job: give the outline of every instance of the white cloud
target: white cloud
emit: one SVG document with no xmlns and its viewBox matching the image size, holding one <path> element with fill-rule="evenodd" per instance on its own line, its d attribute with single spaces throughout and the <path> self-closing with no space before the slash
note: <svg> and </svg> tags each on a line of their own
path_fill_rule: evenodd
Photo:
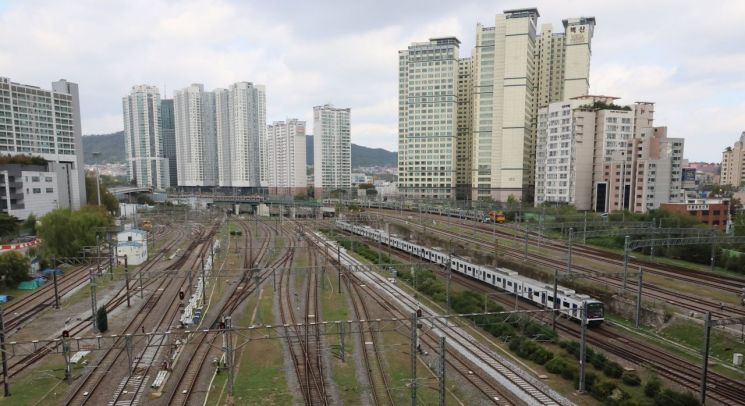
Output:
<svg viewBox="0 0 745 406">
<path fill-rule="evenodd" d="M 322 0 L 311 2 L 275 2 L 216 0 L 170 1 L 166 0 L 90 1 L 33 0 L 0 4 L 0 75 L 25 83 L 48 87 L 50 82 L 62 77 L 80 83 L 85 133 L 97 133 L 121 130 L 121 98 L 133 84 L 145 83 L 168 87 L 168 93 L 194 82 L 204 83 L 207 88 L 223 87 L 241 79 L 267 85 L 268 120 L 301 117 L 312 129 L 312 106 L 327 103 L 352 108 L 353 141 L 359 144 L 397 149 L 397 52 L 413 41 L 424 41 L 431 37 L 455 35 L 462 41 L 461 56 L 471 55 L 475 23 L 493 24 L 494 15 L 502 10 L 525 7 L 522 1 L 430 0 L 425 9 L 414 3 L 388 0 L 361 2 Z M 670 136 L 685 136 L 690 159 L 718 160 L 722 148 L 733 141 L 745 127 L 742 117 L 745 104 L 745 49 L 741 46 L 745 33 L 745 1 L 723 0 L 715 5 L 675 0 L 607 2 L 585 0 L 568 2 L 536 0 L 542 23 L 553 23 L 558 31 L 562 18 L 592 14 L 599 20 L 593 44 L 592 92 L 620 96 L 625 103 L 640 100 L 656 102 L 657 124 L 670 126 Z"/>
</svg>

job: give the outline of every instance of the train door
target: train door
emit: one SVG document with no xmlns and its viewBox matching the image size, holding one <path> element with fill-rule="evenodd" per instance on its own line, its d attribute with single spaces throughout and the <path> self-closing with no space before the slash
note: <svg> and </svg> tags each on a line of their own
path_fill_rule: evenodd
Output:
<svg viewBox="0 0 745 406">
<path fill-rule="evenodd" d="M 546 292 L 541 292 L 541 299 L 540 299 L 542 304 L 545 305 L 546 305 L 547 301 L 546 303 Z"/>
</svg>

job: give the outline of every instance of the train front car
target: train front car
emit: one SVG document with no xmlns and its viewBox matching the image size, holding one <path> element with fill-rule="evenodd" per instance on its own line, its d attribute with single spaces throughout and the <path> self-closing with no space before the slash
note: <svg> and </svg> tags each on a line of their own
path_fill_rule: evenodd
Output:
<svg viewBox="0 0 745 406">
<path fill-rule="evenodd" d="M 587 310 L 587 318 L 588 326 L 597 326 L 601 324 L 604 320 L 604 305 L 602 302 L 595 300 L 586 300 Z"/>
</svg>

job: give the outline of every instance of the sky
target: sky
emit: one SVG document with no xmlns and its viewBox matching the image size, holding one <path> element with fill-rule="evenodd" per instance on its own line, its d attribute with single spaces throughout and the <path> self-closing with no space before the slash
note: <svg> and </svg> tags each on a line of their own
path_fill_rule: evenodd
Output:
<svg viewBox="0 0 745 406">
<path fill-rule="evenodd" d="M 109 133 L 123 129 L 121 99 L 136 84 L 159 85 L 162 97 L 172 97 L 173 91 L 200 82 L 209 90 L 242 80 L 266 85 L 268 122 L 294 117 L 306 120 L 312 130 L 312 106 L 329 103 L 352 109 L 352 143 L 397 150 L 397 52 L 412 43 L 442 36 L 457 36 L 461 41 L 461 56 L 470 56 L 474 44 L 476 23 L 493 26 L 496 13 L 515 8 L 538 7 L 541 17 L 538 24 L 551 23 L 560 32 L 563 17 L 593 16 L 598 20 L 592 46 L 590 93 L 621 97 L 620 103 L 655 101 L 655 125 L 668 126 L 669 137 L 685 137 L 685 157 L 691 160 L 720 161 L 722 149 L 736 141 L 745 129 L 745 16 L 745 0 L 696 1 L 638 0 L 611 1 L 583 0 L 548 1 L 400 0 L 231 1 L 227 0 L 130 0 L 126 1 L 0 0 L 0 75 L 17 82 L 50 88 L 51 82 L 63 77 L 80 85 L 83 134 Z"/>
</svg>

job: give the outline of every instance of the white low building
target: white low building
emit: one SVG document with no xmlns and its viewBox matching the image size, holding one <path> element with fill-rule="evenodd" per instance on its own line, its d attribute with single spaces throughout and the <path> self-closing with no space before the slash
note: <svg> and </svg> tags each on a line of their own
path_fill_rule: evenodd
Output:
<svg viewBox="0 0 745 406">
<path fill-rule="evenodd" d="M 128 265 L 139 265 L 146 261 L 148 256 L 147 235 L 146 231 L 138 229 L 128 229 L 117 234 L 117 252 L 119 257 L 126 256 Z"/>
</svg>

